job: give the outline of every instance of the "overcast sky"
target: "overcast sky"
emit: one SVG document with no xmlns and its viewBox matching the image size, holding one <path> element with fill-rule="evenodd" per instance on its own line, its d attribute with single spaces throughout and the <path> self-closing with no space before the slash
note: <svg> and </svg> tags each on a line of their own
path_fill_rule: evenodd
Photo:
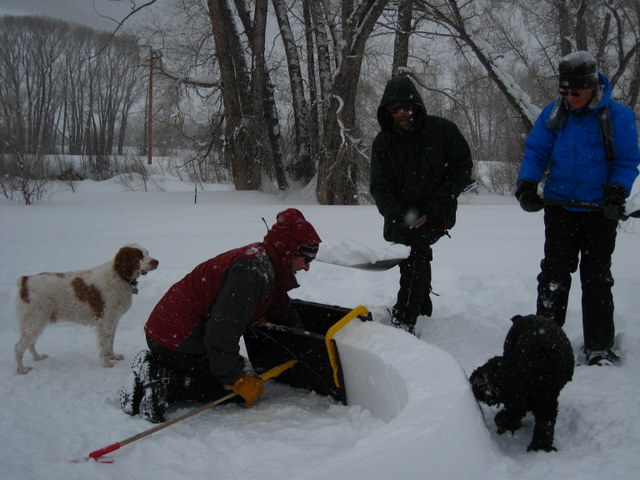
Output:
<svg viewBox="0 0 640 480">
<path fill-rule="evenodd" d="M 120 21 L 130 12 L 135 3 L 139 4 L 144 3 L 140 0 L 0 0 L 0 16 L 7 15 L 34 15 L 47 16 L 81 24 L 92 27 L 109 31 L 114 29 L 117 24 L 107 17 Z"/>
</svg>

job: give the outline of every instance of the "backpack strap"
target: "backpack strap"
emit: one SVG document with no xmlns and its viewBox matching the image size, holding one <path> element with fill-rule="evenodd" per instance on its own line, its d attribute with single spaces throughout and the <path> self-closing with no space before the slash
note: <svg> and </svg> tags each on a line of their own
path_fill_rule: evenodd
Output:
<svg viewBox="0 0 640 480">
<path fill-rule="evenodd" d="M 606 105 L 597 111 L 597 115 L 599 120 L 601 133 L 604 145 L 606 157 L 609 162 L 613 162 L 615 158 L 615 152 L 613 138 L 613 129 L 608 105 Z M 568 110 L 564 101 L 561 97 L 551 111 L 547 124 L 548 130 L 563 130 Z"/>
<path fill-rule="evenodd" d="M 565 103 L 562 97 L 560 97 L 552 109 L 549 118 L 547 122 L 547 128 L 550 130 L 563 130 L 565 122 L 567 113 L 567 108 Z"/>
<path fill-rule="evenodd" d="M 606 105 L 598 111 L 598 117 L 600 121 L 601 132 L 604 144 L 606 156 L 609 162 L 613 162 L 615 158 L 615 152 L 613 140 L 613 131 L 610 113 L 609 110 L 608 105 Z"/>
</svg>

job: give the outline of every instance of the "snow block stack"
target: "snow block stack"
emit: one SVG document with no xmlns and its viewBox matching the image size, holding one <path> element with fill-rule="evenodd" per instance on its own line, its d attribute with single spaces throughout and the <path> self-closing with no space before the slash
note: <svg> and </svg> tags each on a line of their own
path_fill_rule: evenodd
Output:
<svg viewBox="0 0 640 480">
<path fill-rule="evenodd" d="M 279 377 L 279 381 L 327 395 L 348 405 L 359 405 L 384 421 L 383 425 L 339 457 L 328 458 L 322 467 L 306 474 L 305 479 L 323 479 L 339 470 L 345 479 L 395 478 L 400 471 L 404 478 L 485 478 L 495 454 L 482 414 L 474 398 L 466 375 L 450 354 L 403 331 L 376 322 L 353 320 L 331 335 L 337 349 L 337 375 L 328 357 L 323 334 L 349 310 L 339 307 L 302 302 L 298 305 L 307 331 L 269 325 L 261 325 L 245 338 L 249 358 L 257 369 L 261 370 L 296 356 L 304 360 Z M 465 458 L 458 458 L 461 452 L 465 453 Z M 388 447 L 381 451 L 380 444 Z"/>
<path fill-rule="evenodd" d="M 376 478 L 397 478 L 397 472 L 402 472 L 402 478 L 485 479 L 495 452 L 480 409 L 474 398 L 466 375 L 455 359 L 447 352 L 423 341 L 404 331 L 374 322 L 352 322 L 335 335 L 342 364 L 349 405 L 362 405 L 387 423 L 359 442 L 349 454 L 349 461 L 342 470 L 344 477 L 352 480 Z M 326 473 L 316 472 L 307 478 L 320 478 L 337 467 L 328 462 Z M 383 450 L 379 449 L 381 444 L 388 446 Z"/>
</svg>

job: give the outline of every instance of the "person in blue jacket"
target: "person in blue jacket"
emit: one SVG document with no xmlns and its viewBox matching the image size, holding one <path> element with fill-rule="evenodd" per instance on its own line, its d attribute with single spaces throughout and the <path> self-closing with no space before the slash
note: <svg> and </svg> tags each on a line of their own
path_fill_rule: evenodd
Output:
<svg viewBox="0 0 640 480">
<path fill-rule="evenodd" d="M 613 364 L 620 358 L 613 350 L 615 333 L 612 288 L 611 259 L 615 246 L 617 223 L 638 172 L 640 158 L 635 112 L 611 98 L 612 87 L 607 77 L 598 72 L 596 59 L 589 52 L 579 51 L 562 57 L 559 63 L 559 98 L 543 109 L 527 138 L 515 195 L 523 209 L 529 213 L 544 209 L 545 236 L 544 255 L 538 280 L 537 314 L 552 319 L 562 326 L 565 320 L 572 273 L 579 267 L 582 290 L 582 314 L 585 360 L 588 365 Z M 567 205 L 576 202 L 602 205 L 602 209 L 594 211 Z M 538 193 L 538 184 L 546 174 L 542 199 Z"/>
</svg>

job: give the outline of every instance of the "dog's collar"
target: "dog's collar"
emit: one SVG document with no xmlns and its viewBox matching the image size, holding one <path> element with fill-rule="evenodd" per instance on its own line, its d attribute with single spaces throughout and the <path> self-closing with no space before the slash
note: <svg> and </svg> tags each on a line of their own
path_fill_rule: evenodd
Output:
<svg viewBox="0 0 640 480">
<path fill-rule="evenodd" d="M 138 280 L 136 279 L 129 279 L 125 277 L 121 277 L 122 279 L 132 286 L 132 293 L 134 294 L 138 294 Z"/>
</svg>

